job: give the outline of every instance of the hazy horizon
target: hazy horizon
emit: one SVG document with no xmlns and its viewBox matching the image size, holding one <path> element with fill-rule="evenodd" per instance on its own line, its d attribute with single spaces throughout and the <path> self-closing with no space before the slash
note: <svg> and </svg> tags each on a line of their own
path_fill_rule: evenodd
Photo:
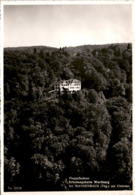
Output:
<svg viewBox="0 0 135 195">
<path fill-rule="evenodd" d="M 131 43 L 132 41 L 131 6 L 127 4 L 111 4 L 113 5 L 107 4 L 109 5 L 4 5 L 4 48 L 11 47 L 21 47 L 44 46 L 53 47 L 57 48 L 64 47 L 72 47 L 84 45 L 101 45 L 105 44 L 126 43 Z"/>
<path fill-rule="evenodd" d="M 90 44 L 80 45 L 70 46 L 56 47 L 51 46 L 47 45 L 34 45 L 20 46 L 14 46 L 4 47 L 4 49 L 9 48 L 18 48 L 33 47 L 46 47 L 59 49 L 60 48 L 66 48 L 75 47 L 90 46 L 96 46 L 100 45 L 98 46 L 102 45 L 100 46 L 105 45 L 120 44 L 129 44 L 127 43 L 132 44 L 132 42 L 120 42 L 122 43 L 115 42 L 117 43 L 112 43 L 98 44 Z"/>
</svg>

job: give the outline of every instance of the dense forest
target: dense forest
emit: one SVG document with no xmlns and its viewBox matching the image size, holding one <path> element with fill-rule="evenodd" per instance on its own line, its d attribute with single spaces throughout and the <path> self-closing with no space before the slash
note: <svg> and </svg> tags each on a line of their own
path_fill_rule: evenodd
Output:
<svg viewBox="0 0 135 195">
<path fill-rule="evenodd" d="M 77 188 L 70 188 L 69 183 L 69 177 L 88 177 L 91 181 L 98 180 L 108 181 L 118 189 L 132 189 L 132 116 L 131 112 L 132 106 L 132 44 L 127 44 L 89 45 L 84 46 L 74 47 L 54 48 L 41 46 L 35 47 L 5 48 L 4 51 L 4 146 L 4 185 L 5 191 L 48 191 L 77 190 Z M 82 89 L 72 94 L 66 90 L 62 95 L 58 92 L 48 93 L 54 89 L 55 83 L 65 79 L 77 79 L 81 81 Z M 79 190 L 91 190 L 91 187 L 83 188 Z M 123 187 L 119 188 L 116 184 Z"/>
</svg>

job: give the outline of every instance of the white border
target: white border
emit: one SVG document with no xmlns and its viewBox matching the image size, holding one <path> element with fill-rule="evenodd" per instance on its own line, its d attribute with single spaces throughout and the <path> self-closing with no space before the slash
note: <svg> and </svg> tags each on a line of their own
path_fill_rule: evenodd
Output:
<svg viewBox="0 0 135 195">
<path fill-rule="evenodd" d="M 1 86 L 0 84 L 1 100 L 1 106 L 0 110 L 1 118 L 0 128 L 1 132 L 1 179 L 1 195 L 5 194 L 10 195 L 14 194 L 17 195 L 23 194 L 22 195 L 30 194 L 35 195 L 45 195 L 43 194 L 52 195 L 56 194 L 54 195 L 72 194 L 77 195 L 77 194 L 82 195 L 89 195 L 87 194 L 98 195 L 96 194 L 102 195 L 106 194 L 113 195 L 114 193 L 117 195 L 117 194 L 122 195 L 133 195 L 135 192 L 135 184 L 134 186 L 135 178 L 135 169 L 133 165 L 133 190 L 131 191 L 123 191 L 125 190 L 119 191 L 73 191 L 47 192 L 48 191 L 42 192 L 4 192 L 4 185 L 3 187 L 4 181 L 3 183 L 4 173 L 3 174 L 4 168 L 3 157 L 4 151 L 3 152 L 4 141 L 3 122 L 4 117 L 3 113 L 4 109 L 4 95 L 3 88 L 4 83 L 3 78 L 3 61 L 4 37 L 4 24 L 3 20 L 4 14 L 3 16 L 4 10 L 4 5 L 96 5 L 105 4 L 103 5 L 123 4 L 132 5 L 132 42 L 133 44 L 135 40 L 135 29 L 133 25 L 134 23 L 135 25 L 135 0 L 84 0 L 41 0 L 1 0 L 0 21 L 1 26 L 0 31 L 0 78 Z M 135 150 L 134 141 L 135 140 L 134 125 L 135 113 L 133 109 L 133 127 L 132 131 L 133 135 L 133 144 L 132 142 L 133 150 L 133 154 L 135 154 Z M 133 67 L 132 75 L 133 75 L 135 75 L 135 69 L 134 65 L 135 57 L 133 54 L 133 63 L 132 67 Z M 135 53 L 135 49 L 134 44 L 133 45 L 133 53 Z M 133 76 L 132 76 L 133 80 L 133 85 L 134 87 L 135 81 Z M 133 98 L 134 96 L 135 98 L 135 92 L 133 87 Z M 133 162 L 135 162 L 135 155 L 131 155 L 133 156 Z M 133 100 L 133 106 L 132 106 L 134 109 L 134 98 Z"/>
<path fill-rule="evenodd" d="M 0 181 L 1 183 L 0 190 L 3 191 L 3 169 L 4 171 L 3 166 L 3 155 L 4 157 L 3 152 L 4 154 L 3 150 L 4 142 L 3 136 L 4 138 L 3 134 L 4 130 L 3 123 L 4 122 L 3 117 L 4 110 L 3 109 L 4 106 L 3 101 L 4 101 L 3 98 L 4 100 L 3 95 L 3 82 L 4 84 L 3 79 L 3 52 L 4 37 L 3 28 L 4 30 L 3 25 L 3 7 L 1 4 L 0 9 L 0 27 L 1 25 L 0 32 L 0 36 L 1 34 L 0 39 L 0 96 L 1 94 L 0 98 L 1 96 L 0 114 L 1 118 L 0 122 L 1 138 L 1 149 L 0 147 L 1 153 L 1 168 L 0 166 L 1 176 Z"/>
<path fill-rule="evenodd" d="M 135 131 L 134 133 L 135 129 L 135 111 L 134 109 L 135 101 L 134 97 L 135 99 L 135 81 L 134 77 L 135 73 L 135 54 L 134 56 L 135 52 L 135 0 L 132 5 L 132 44 L 133 42 L 132 47 L 132 57 L 133 55 L 132 60 L 133 60 L 132 63 L 132 91 L 133 89 L 132 94 L 132 118 L 133 122 L 132 129 L 132 134 L 133 138 L 132 138 L 133 140 L 132 145 L 133 149 L 132 156 L 133 163 L 132 161 L 133 169 L 132 167 L 133 171 L 132 170 L 133 178 L 133 190 L 135 193 L 135 165 L 134 167 L 135 161 Z"/>
<path fill-rule="evenodd" d="M 130 4 L 134 2 L 135 0 L 1 0 L 2 3 L 0 4 L 5 5 L 79 5 L 77 4 L 82 5 L 90 5 L 107 4 Z"/>
</svg>

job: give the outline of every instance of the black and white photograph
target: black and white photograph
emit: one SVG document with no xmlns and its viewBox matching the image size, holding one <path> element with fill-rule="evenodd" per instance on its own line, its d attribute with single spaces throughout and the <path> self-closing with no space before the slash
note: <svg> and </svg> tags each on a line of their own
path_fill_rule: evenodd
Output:
<svg viewBox="0 0 135 195">
<path fill-rule="evenodd" d="M 3 30 L 4 34 L 3 49 L 3 78 L 4 101 L 3 158 L 3 176 L 4 192 L 27 192 L 76 191 L 133 191 L 132 140 L 132 4 L 57 4 L 53 4 L 7 5 L 3 5 Z"/>
</svg>

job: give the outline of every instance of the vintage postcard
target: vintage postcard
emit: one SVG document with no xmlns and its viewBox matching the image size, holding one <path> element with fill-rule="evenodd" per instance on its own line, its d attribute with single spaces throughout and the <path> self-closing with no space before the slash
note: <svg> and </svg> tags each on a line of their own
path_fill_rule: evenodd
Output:
<svg viewBox="0 0 135 195">
<path fill-rule="evenodd" d="M 133 68 L 133 15 L 134 17 L 133 1 L 21 1 L 2 1 L 1 6 L 1 100 L 1 190 L 2 194 L 24 194 L 29 193 L 38 194 L 57 194 L 59 193 L 64 194 L 68 192 L 75 194 L 79 193 L 92 194 L 127 194 L 132 195 L 134 190 L 133 175 L 133 137 L 132 96 L 133 80 L 132 76 Z"/>
</svg>

